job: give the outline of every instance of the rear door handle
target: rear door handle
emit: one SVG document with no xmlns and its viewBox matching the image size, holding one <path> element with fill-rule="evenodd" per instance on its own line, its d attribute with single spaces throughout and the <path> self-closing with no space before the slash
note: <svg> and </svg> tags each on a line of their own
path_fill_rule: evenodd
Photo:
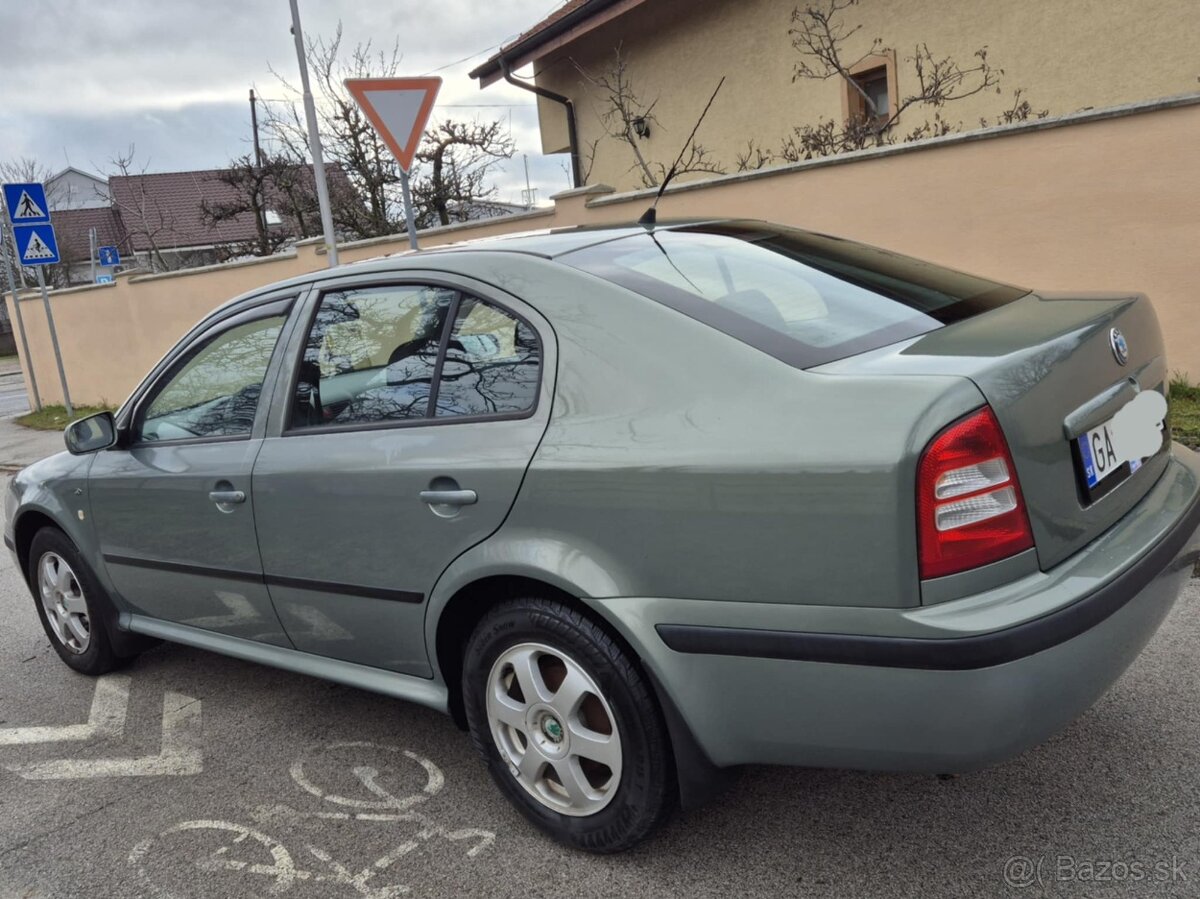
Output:
<svg viewBox="0 0 1200 899">
<path fill-rule="evenodd" d="M 455 489 L 437 490 L 422 490 L 419 495 L 422 501 L 431 505 L 441 505 L 462 506 L 474 504 L 478 501 L 477 493 L 473 490 L 465 489 Z"/>
<path fill-rule="evenodd" d="M 238 490 L 214 490 L 209 493 L 210 500 L 219 505 L 228 504 L 237 504 L 244 503 L 246 499 L 246 495 L 244 491 Z"/>
</svg>

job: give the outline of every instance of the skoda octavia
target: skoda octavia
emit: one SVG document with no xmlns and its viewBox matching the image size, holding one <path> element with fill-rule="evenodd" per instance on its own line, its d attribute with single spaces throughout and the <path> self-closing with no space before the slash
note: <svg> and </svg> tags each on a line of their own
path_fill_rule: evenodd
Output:
<svg viewBox="0 0 1200 899">
<path fill-rule="evenodd" d="M 618 851 L 649 835 L 675 805 L 700 802 L 721 770 L 744 762 L 956 773 L 997 762 L 1041 741 L 1090 706 L 1138 655 L 1174 603 L 1200 547 L 1200 457 L 1168 439 L 1163 342 L 1151 303 L 1139 293 L 1047 294 L 1001 284 L 844 240 L 759 222 L 722 221 L 533 233 L 343 266 L 261 289 L 222 306 L 190 331 L 119 408 L 70 425 L 65 452 L 23 469 L 8 487 L 6 534 L 52 644 L 73 670 L 100 675 L 160 638 L 341 682 L 441 709 L 466 729 L 503 794 L 555 838 L 592 851 Z"/>
</svg>

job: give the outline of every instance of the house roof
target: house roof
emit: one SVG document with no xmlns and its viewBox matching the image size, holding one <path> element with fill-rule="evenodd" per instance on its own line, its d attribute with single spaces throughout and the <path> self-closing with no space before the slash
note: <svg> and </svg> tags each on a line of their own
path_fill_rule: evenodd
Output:
<svg viewBox="0 0 1200 899">
<path fill-rule="evenodd" d="M 46 179 L 47 183 L 55 181 L 72 172 L 94 181 L 101 183 L 105 182 L 105 178 L 77 168 L 73 166 L 68 166 L 60 171 L 50 176 Z"/>
<path fill-rule="evenodd" d="M 109 179 L 109 193 L 130 238 L 133 249 L 140 251 L 194 248 L 253 240 L 258 235 L 253 212 L 240 212 L 216 223 L 206 216 L 204 210 L 245 203 L 245 197 L 238 188 L 220 179 L 227 169 L 206 170 L 114 176 Z M 350 190 L 351 185 L 344 171 L 338 166 L 327 166 L 326 171 L 331 191 Z M 273 206 L 273 189 L 269 183 L 264 188 L 268 210 Z M 306 165 L 298 167 L 302 176 L 311 179 L 313 169 Z M 290 233 L 296 231 L 293 223 L 284 219 Z"/>
<path fill-rule="evenodd" d="M 97 233 L 97 246 L 116 246 L 123 255 L 131 253 L 129 237 L 117 211 L 111 207 L 87 207 L 53 212 L 52 218 L 62 259 L 69 264 L 88 260 L 90 251 L 89 230 L 94 227 Z"/>
<path fill-rule="evenodd" d="M 494 55 L 470 72 L 469 76 L 480 81 L 481 89 L 499 80 L 504 76 L 504 62 L 511 70 L 527 64 L 578 38 L 602 24 L 625 13 L 646 0 L 568 0 L 563 5 L 512 41 L 505 44 Z"/>
<path fill-rule="evenodd" d="M 245 212 L 215 225 L 205 220 L 203 208 L 233 203 L 239 201 L 239 190 L 219 179 L 223 169 L 113 176 L 109 180 L 109 191 L 114 207 L 119 213 L 131 238 L 133 250 L 148 251 L 154 246 L 161 250 L 202 246 L 252 239 L 256 233 L 254 215 Z"/>
</svg>

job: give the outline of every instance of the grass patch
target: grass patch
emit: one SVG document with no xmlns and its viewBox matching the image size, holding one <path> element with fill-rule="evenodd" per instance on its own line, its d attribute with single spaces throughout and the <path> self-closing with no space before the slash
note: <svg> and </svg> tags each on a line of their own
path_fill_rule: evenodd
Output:
<svg viewBox="0 0 1200 899">
<path fill-rule="evenodd" d="M 1195 385 L 1184 375 L 1178 373 L 1171 378 L 1169 389 L 1170 415 L 1172 431 L 1174 439 L 1193 448 L 1200 449 L 1200 385 Z"/>
<path fill-rule="evenodd" d="M 28 428 L 40 430 L 62 431 L 69 422 L 102 411 L 113 411 L 112 407 L 104 406 L 74 406 L 74 416 L 68 416 L 66 409 L 63 405 L 46 405 L 39 411 L 30 412 L 15 419 L 18 424 Z"/>
</svg>

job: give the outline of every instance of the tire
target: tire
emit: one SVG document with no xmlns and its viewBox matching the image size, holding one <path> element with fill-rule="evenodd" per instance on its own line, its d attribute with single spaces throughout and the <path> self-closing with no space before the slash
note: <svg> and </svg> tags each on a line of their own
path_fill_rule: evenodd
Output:
<svg viewBox="0 0 1200 899">
<path fill-rule="evenodd" d="M 51 643 L 64 663 L 74 670 L 86 675 L 97 676 L 113 670 L 125 661 L 114 653 L 105 624 L 105 615 L 111 608 L 110 601 L 93 572 L 70 539 L 56 528 L 45 527 L 34 536 L 30 549 L 27 577 L 41 623 Z M 55 611 L 55 607 L 66 612 L 71 624 Z M 47 581 L 43 579 L 44 565 L 47 570 Z"/>
<path fill-rule="evenodd" d="M 665 724 L 650 685 L 624 650 L 596 623 L 560 602 L 539 598 L 508 600 L 487 613 L 469 638 L 464 658 L 463 701 L 472 740 L 501 791 L 535 825 L 560 842 L 597 854 L 626 850 L 649 836 L 666 820 L 675 796 L 672 757 Z"/>
</svg>

